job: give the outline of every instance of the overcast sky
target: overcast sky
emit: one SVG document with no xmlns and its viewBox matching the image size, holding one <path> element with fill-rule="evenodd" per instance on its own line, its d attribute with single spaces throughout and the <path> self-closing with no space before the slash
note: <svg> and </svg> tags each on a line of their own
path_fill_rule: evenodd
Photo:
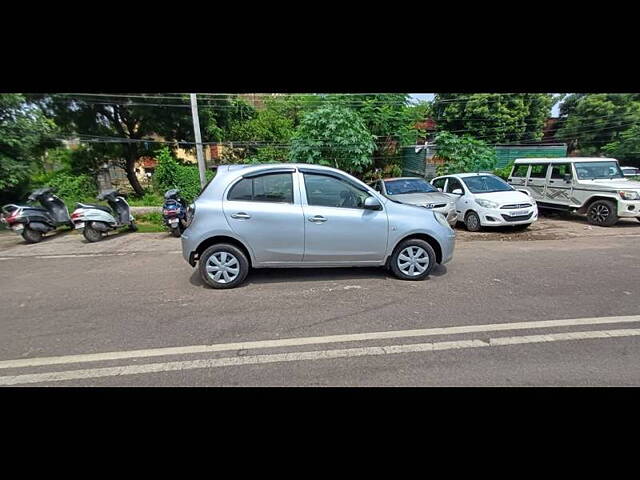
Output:
<svg viewBox="0 0 640 480">
<path fill-rule="evenodd" d="M 414 93 L 409 95 L 416 100 L 424 100 L 429 101 L 433 100 L 435 94 L 431 93 L 424 93 L 416 94 L 418 93 Z M 555 117 L 559 116 L 559 107 L 560 103 L 554 106 L 552 110 L 552 116 Z"/>
</svg>

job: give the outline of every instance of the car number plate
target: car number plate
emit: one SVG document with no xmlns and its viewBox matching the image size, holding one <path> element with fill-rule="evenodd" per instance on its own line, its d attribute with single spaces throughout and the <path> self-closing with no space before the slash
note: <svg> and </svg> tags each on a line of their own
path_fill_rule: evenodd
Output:
<svg viewBox="0 0 640 480">
<path fill-rule="evenodd" d="M 511 211 L 510 213 L 510 216 L 520 216 L 527 215 L 529 212 L 526 210 L 519 210 L 515 211 Z"/>
<path fill-rule="evenodd" d="M 79 222 L 75 224 L 75 229 L 80 229 L 85 227 L 85 223 L 83 222 Z"/>
</svg>

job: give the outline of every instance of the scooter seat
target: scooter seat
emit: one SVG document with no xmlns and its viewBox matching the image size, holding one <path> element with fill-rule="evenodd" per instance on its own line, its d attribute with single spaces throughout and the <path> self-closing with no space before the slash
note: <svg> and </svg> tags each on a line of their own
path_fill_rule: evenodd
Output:
<svg viewBox="0 0 640 480">
<path fill-rule="evenodd" d="M 112 213 L 111 209 L 105 206 L 99 205 L 90 204 L 78 203 L 77 205 L 82 208 L 98 209 L 110 214 Z"/>
</svg>

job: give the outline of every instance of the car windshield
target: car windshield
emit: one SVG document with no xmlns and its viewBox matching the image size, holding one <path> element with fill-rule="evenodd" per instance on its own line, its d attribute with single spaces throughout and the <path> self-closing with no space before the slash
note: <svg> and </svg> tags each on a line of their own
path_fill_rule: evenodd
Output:
<svg viewBox="0 0 640 480">
<path fill-rule="evenodd" d="M 472 193 L 485 193 L 505 191 L 510 191 L 515 189 L 499 178 L 491 175 L 480 175 L 478 176 L 466 177 L 462 179 Z"/>
<path fill-rule="evenodd" d="M 599 179 L 604 179 L 623 178 L 624 176 L 617 162 L 613 161 L 604 161 L 600 162 L 593 162 L 575 163 L 576 174 L 578 178 L 583 180 L 588 179 L 592 180 Z"/>
<path fill-rule="evenodd" d="M 394 195 L 414 193 L 423 193 L 436 192 L 437 190 L 430 184 L 423 179 L 400 179 L 402 180 L 384 181 L 387 195 Z"/>
</svg>

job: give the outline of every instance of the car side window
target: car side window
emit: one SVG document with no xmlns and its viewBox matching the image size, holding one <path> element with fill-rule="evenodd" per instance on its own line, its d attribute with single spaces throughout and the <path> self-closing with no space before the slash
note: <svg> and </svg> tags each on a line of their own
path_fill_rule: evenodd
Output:
<svg viewBox="0 0 640 480">
<path fill-rule="evenodd" d="M 236 201 L 249 201 L 262 202 L 285 203 L 293 203 L 293 182 L 291 173 L 279 174 L 267 174 L 241 180 L 232 187 L 227 196 L 227 200 Z"/>
<path fill-rule="evenodd" d="M 570 164 L 555 164 L 557 165 L 553 165 L 551 176 L 552 179 L 564 179 L 565 174 L 571 174 L 571 168 Z"/>
<path fill-rule="evenodd" d="M 546 178 L 547 169 L 549 164 L 532 164 L 529 178 Z"/>
<path fill-rule="evenodd" d="M 334 177 L 323 175 L 304 173 L 304 178 L 307 200 L 308 204 L 314 206 L 320 206 L 344 208 L 363 208 L 364 200 L 371 195 L 344 181 Z"/>
<path fill-rule="evenodd" d="M 441 190 L 442 191 L 444 190 L 444 186 L 446 182 L 446 178 L 442 178 L 434 180 L 432 184 L 437 188 Z"/>
<path fill-rule="evenodd" d="M 513 172 L 511 176 L 512 177 L 519 177 L 523 178 L 527 176 L 527 172 L 530 164 L 517 164 L 519 165 L 515 165 Z"/>
<path fill-rule="evenodd" d="M 458 189 L 462 190 L 464 193 L 464 189 L 460 181 L 454 178 L 449 178 L 449 181 L 447 185 L 446 192 L 447 193 L 453 193 L 453 190 Z"/>
<path fill-rule="evenodd" d="M 375 190 L 380 193 L 382 193 L 381 181 L 376 181 L 373 186 L 374 190 Z"/>
</svg>

